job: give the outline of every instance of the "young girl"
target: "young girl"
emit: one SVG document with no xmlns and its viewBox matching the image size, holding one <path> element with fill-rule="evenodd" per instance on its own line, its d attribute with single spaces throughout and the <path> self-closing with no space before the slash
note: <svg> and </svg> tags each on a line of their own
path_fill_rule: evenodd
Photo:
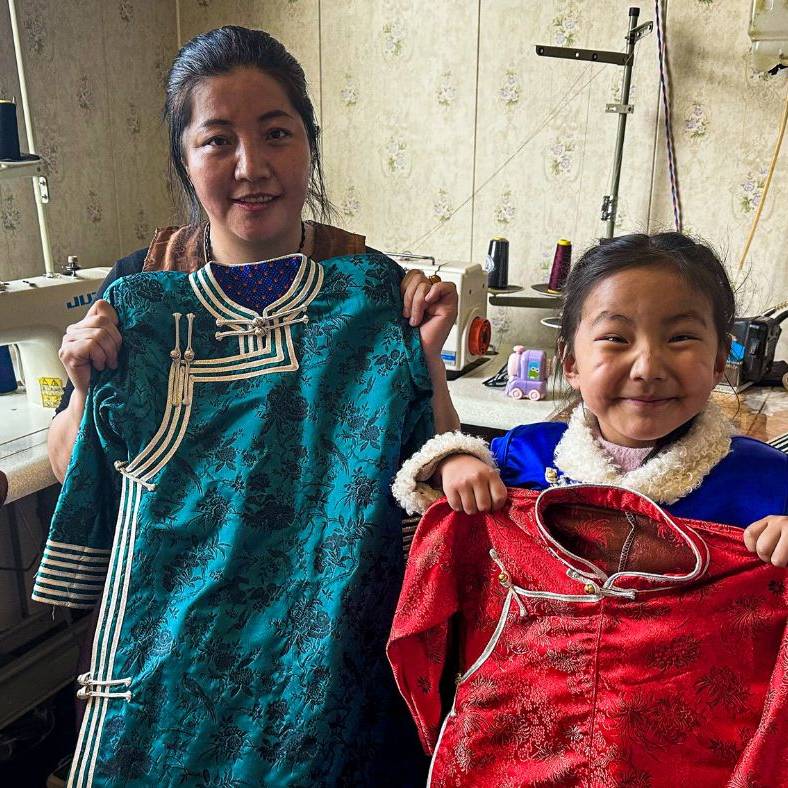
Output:
<svg viewBox="0 0 788 788">
<path fill-rule="evenodd" d="M 441 494 L 426 483 L 427 479 L 442 489 L 453 509 L 471 514 L 499 509 L 507 499 L 506 486 L 539 489 L 555 484 L 577 482 L 618 485 L 644 494 L 677 516 L 741 526 L 747 549 L 777 566 L 788 566 L 788 456 L 754 439 L 730 434 L 730 424 L 708 397 L 723 375 L 734 315 L 734 295 L 722 264 L 708 247 L 676 232 L 653 235 L 634 234 L 599 243 L 584 254 L 569 276 L 558 343 L 564 377 L 582 398 L 567 424 L 551 422 L 519 426 L 491 443 L 491 453 L 483 441 L 456 433 L 436 436 L 403 466 L 392 489 L 405 509 L 421 512 Z"/>
</svg>

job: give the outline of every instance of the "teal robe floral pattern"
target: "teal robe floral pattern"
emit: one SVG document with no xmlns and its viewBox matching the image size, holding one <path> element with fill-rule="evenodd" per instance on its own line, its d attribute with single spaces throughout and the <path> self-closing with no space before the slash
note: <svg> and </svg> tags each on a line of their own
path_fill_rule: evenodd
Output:
<svg viewBox="0 0 788 788">
<path fill-rule="evenodd" d="M 88 701 L 68 785 L 77 786 L 410 785 L 424 779 L 418 743 L 385 661 L 385 644 L 403 577 L 401 515 L 388 490 L 401 459 L 432 434 L 431 387 L 418 335 L 401 317 L 400 269 L 385 256 L 369 254 L 334 258 L 318 263 L 302 256 L 286 292 L 258 313 L 225 295 L 210 264 L 193 273 L 155 272 L 130 275 L 110 285 L 105 296 L 117 312 L 123 340 L 117 369 L 94 372 L 84 416 L 32 595 L 39 602 L 85 609 L 100 605 L 90 670 L 79 677 L 79 697 Z"/>
</svg>

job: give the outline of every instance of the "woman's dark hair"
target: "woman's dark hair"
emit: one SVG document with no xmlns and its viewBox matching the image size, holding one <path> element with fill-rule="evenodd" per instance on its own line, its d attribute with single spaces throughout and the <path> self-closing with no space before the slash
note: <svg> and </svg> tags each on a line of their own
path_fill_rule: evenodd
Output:
<svg viewBox="0 0 788 788">
<path fill-rule="evenodd" d="M 302 67 L 280 42 L 265 32 L 237 26 L 225 26 L 201 34 L 193 38 L 180 49 L 168 73 L 164 114 L 169 133 L 170 155 L 169 165 L 171 190 L 175 191 L 175 181 L 180 183 L 190 222 L 195 225 L 200 219 L 200 203 L 187 173 L 183 155 L 182 136 L 191 119 L 193 90 L 202 79 L 225 74 L 239 67 L 257 68 L 277 81 L 282 87 L 304 123 L 311 153 L 311 172 L 306 204 L 316 218 L 325 221 L 331 218 L 333 210 L 326 193 L 320 157 L 319 131 L 312 102 L 308 96 L 306 78 Z"/>
<path fill-rule="evenodd" d="M 606 277 L 626 269 L 651 265 L 660 265 L 673 268 L 692 289 L 708 299 L 712 307 L 713 319 L 721 347 L 729 348 L 735 313 L 735 297 L 725 269 L 716 254 L 706 245 L 678 232 L 666 232 L 653 235 L 631 234 L 603 240 L 586 251 L 572 269 L 563 291 L 564 305 L 558 339 L 559 357 L 573 352 L 573 342 L 582 314 L 583 305 L 590 291 Z"/>
</svg>

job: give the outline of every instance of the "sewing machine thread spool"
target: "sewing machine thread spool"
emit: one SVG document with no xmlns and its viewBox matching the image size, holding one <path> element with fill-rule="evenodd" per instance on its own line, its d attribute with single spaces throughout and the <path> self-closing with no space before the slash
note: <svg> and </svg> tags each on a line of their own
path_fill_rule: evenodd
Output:
<svg viewBox="0 0 788 788">
<path fill-rule="evenodd" d="M 16 161 L 20 160 L 20 152 L 16 110 L 16 106 L 14 102 L 6 99 L 0 99 L 0 160 Z"/>
<path fill-rule="evenodd" d="M 570 241 L 565 239 L 560 239 L 557 243 L 549 280 L 547 291 L 552 294 L 560 294 L 568 276 L 571 264 L 571 260 L 572 246 Z"/>
<path fill-rule="evenodd" d="M 493 267 L 488 276 L 488 287 L 495 289 L 503 289 L 507 287 L 508 281 L 508 261 L 509 243 L 507 239 L 502 237 L 494 237 L 490 241 L 488 249 L 488 258 L 492 263 Z"/>
</svg>

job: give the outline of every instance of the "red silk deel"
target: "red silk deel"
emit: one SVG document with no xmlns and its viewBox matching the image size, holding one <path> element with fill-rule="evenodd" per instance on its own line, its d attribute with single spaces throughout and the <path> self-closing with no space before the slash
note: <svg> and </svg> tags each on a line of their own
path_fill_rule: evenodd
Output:
<svg viewBox="0 0 788 788">
<path fill-rule="evenodd" d="M 443 500 L 424 515 L 413 541 L 404 584 L 388 645 L 389 660 L 427 752 L 432 753 L 431 786 L 629 786 L 636 788 L 788 785 L 788 576 L 745 550 L 740 527 L 670 517 L 651 500 L 622 488 L 576 485 L 535 492 L 510 489 L 510 503 L 494 514 L 469 516 L 453 512 Z M 451 619 L 455 619 L 461 671 L 451 709 L 442 709 L 439 686 L 448 654 Z"/>
</svg>

